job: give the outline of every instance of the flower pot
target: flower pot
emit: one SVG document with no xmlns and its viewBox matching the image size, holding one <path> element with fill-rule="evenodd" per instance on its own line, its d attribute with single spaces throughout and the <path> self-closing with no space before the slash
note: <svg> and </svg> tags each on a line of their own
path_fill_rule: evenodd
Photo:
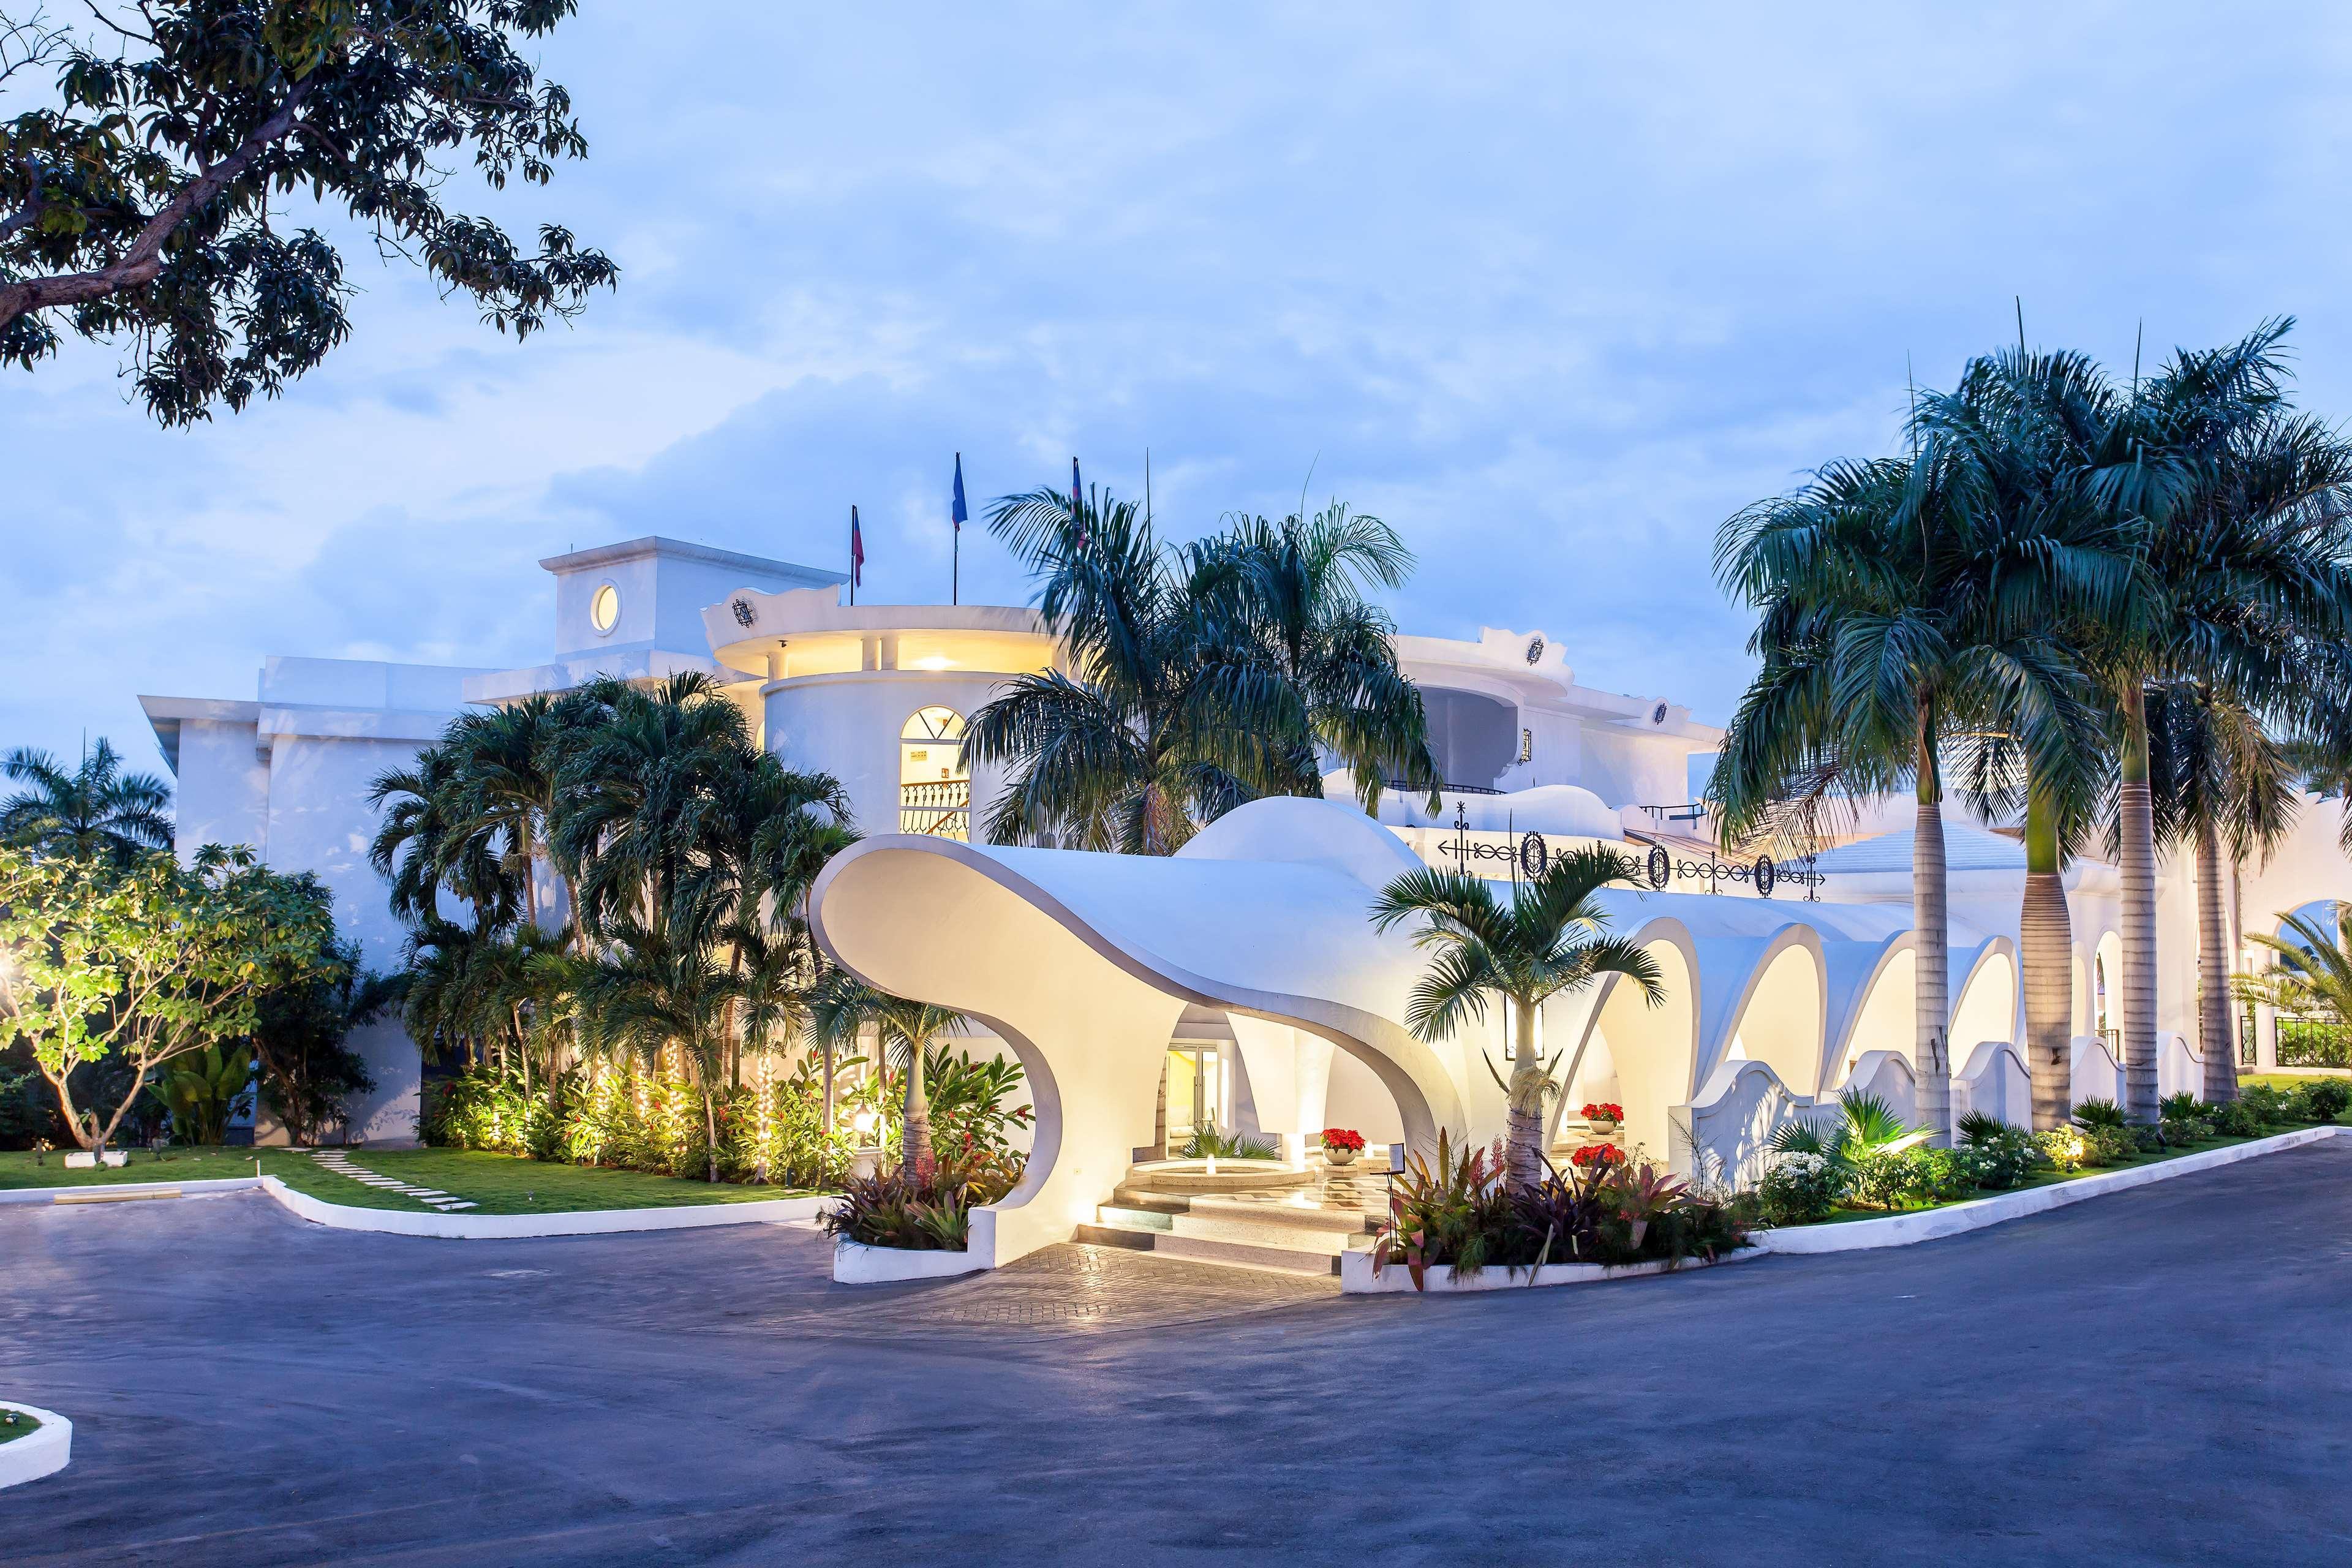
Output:
<svg viewBox="0 0 2352 1568">
<path fill-rule="evenodd" d="M 1621 1124 L 1613 1121 L 1588 1121 L 1588 1128 L 1594 1136 L 1605 1140 L 1613 1139 L 1619 1131 Z"/>
<path fill-rule="evenodd" d="M 1326 1163 L 1332 1167 L 1345 1167 L 1352 1164 L 1359 1156 L 1359 1151 L 1349 1148 L 1326 1145 L 1323 1151 Z"/>
</svg>

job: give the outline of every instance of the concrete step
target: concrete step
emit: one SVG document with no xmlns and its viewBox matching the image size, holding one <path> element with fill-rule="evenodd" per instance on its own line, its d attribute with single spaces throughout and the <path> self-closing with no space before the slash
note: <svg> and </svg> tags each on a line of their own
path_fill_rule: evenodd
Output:
<svg viewBox="0 0 2352 1568">
<path fill-rule="evenodd" d="M 1155 1250 L 1155 1244 L 1160 1233 L 1146 1229 L 1135 1229 L 1114 1226 L 1080 1224 L 1076 1226 L 1073 1239 L 1077 1243 L 1149 1251 Z"/>
<path fill-rule="evenodd" d="M 1122 1182 L 1114 1190 L 1111 1202 L 1119 1206 L 1139 1209 L 1147 1209 L 1164 1214 L 1182 1213 L 1189 1207 L 1191 1200 L 1188 1195 L 1160 1192 Z"/>
<path fill-rule="evenodd" d="M 1327 1229 L 1307 1229 L 1284 1225 L 1268 1225 L 1223 1217 L 1205 1217 L 1195 1214 L 1174 1216 L 1171 1229 L 1174 1237 L 1191 1240 L 1238 1245 L 1255 1248 L 1328 1257 L 1339 1254 L 1353 1233 Z"/>
<path fill-rule="evenodd" d="M 1273 1203 L 1227 1198 L 1202 1197 L 1194 1200 L 1187 1213 L 1193 1218 L 1214 1219 L 1301 1232 L 1343 1235 L 1360 1233 L 1367 1228 L 1368 1217 L 1360 1209 L 1277 1202 Z"/>
<path fill-rule="evenodd" d="M 1097 1218 L 1102 1225 L 1135 1230 L 1169 1231 L 1181 1212 L 1111 1204 L 1098 1205 Z"/>
<path fill-rule="evenodd" d="M 1154 1256 L 1166 1256 L 1214 1264 L 1311 1277 L 1337 1275 L 1340 1264 L 1338 1254 L 1209 1239 L 1180 1235 L 1154 1236 L 1152 1248 Z"/>
</svg>

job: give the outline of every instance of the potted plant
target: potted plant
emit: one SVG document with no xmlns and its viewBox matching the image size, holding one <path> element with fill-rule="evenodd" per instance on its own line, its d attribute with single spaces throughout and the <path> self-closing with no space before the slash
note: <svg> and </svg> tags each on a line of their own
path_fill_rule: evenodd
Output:
<svg viewBox="0 0 2352 1568">
<path fill-rule="evenodd" d="M 1595 1135 L 1605 1139 L 1614 1136 L 1624 1118 L 1622 1106 L 1610 1102 L 1590 1102 L 1581 1107 L 1581 1114 Z"/>
<path fill-rule="evenodd" d="M 1358 1131 L 1340 1128 L 1326 1128 L 1321 1134 L 1321 1142 L 1327 1164 L 1337 1168 L 1350 1165 L 1366 1146 L 1366 1140 Z"/>
<path fill-rule="evenodd" d="M 1628 1159 L 1624 1152 L 1613 1144 L 1604 1142 L 1578 1149 L 1570 1157 L 1570 1163 L 1577 1168 L 1589 1171 L 1605 1171 L 1622 1164 Z"/>
</svg>

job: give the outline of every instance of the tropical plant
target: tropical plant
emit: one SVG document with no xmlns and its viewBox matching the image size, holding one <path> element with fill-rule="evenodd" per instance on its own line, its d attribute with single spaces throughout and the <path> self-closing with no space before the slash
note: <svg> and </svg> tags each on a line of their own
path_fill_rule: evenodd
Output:
<svg viewBox="0 0 2352 1568">
<path fill-rule="evenodd" d="M 49 752 L 24 747 L 12 751 L 0 768 L 9 779 L 30 785 L 0 804 L 0 840 L 47 856 L 104 860 L 126 868 L 149 852 L 170 849 L 173 844 L 172 794 L 169 783 L 152 774 L 122 773 L 121 756 L 103 736 L 70 773 Z"/>
<path fill-rule="evenodd" d="M 251 1034 L 261 990 L 300 979 L 332 937 L 331 921 L 297 882 L 261 867 L 249 849 L 205 846 L 186 868 L 163 853 L 152 853 L 122 869 L 101 861 L 43 858 L 20 847 L 0 847 L 0 1005 L 10 1037 L 26 1040 L 79 1143 L 101 1152 L 141 1099 L 148 1079 L 179 1058 Z M 122 1090 L 89 1104 L 77 1100 L 76 1069 L 108 1063 L 124 1068 Z"/>
<path fill-rule="evenodd" d="M 1472 1273 L 1492 1262 L 1499 1262 L 1504 1233 L 1511 1219 L 1511 1190 L 1503 1180 L 1506 1155 L 1500 1140 L 1491 1149 L 1465 1144 L 1457 1151 L 1448 1131 L 1442 1129 L 1433 1156 L 1417 1152 L 1408 1155 L 1404 1171 L 1391 1181 L 1387 1215 L 1373 1238 L 1374 1273 L 1397 1263 L 1405 1266 L 1417 1290 L 1424 1289 L 1429 1268 L 1449 1265 L 1461 1274 Z M 1529 1183 L 1514 1190 L 1526 1194 L 1535 1185 Z"/>
<path fill-rule="evenodd" d="M 1757 1188 L 1762 1220 L 1769 1225 L 1799 1225 L 1815 1223 L 1827 1218 L 1843 1198 L 1852 1182 L 1851 1167 L 1817 1152 L 1791 1151 L 1774 1155 Z"/>
<path fill-rule="evenodd" d="M 2009 513 L 1969 504 L 1969 471 L 1932 442 L 1910 459 L 1832 463 L 1795 494 L 1759 503 L 1727 519 L 1718 536 L 1716 567 L 1726 589 L 1760 612 L 1749 647 L 1763 661 L 1735 717 L 1708 787 L 1728 842 L 1767 834 L 1811 840 L 1853 801 L 1906 785 L 1916 798 L 1912 883 L 1916 980 L 1913 1061 L 1923 1119 L 1937 1142 L 1949 1139 L 1948 911 L 1942 815 L 1948 773 L 1977 779 L 1994 772 L 1980 757 L 1996 742 L 2039 757 L 2045 773 L 2063 774 L 2069 744 L 2081 728 L 2078 674 L 2063 650 L 2026 618 L 2005 614 L 2000 596 L 2002 563 L 2039 542 L 2008 538 Z"/>
<path fill-rule="evenodd" d="M 2352 931 L 2347 931 L 2347 916 L 2352 916 L 2352 907 L 2340 902 L 2333 906 L 2333 920 L 2327 925 L 2301 913 L 2282 913 L 2280 933 L 2247 932 L 2250 941 L 2273 954 L 2268 966 L 2260 973 L 2237 977 L 2233 989 L 2239 1000 L 2274 1007 L 2283 1015 L 2324 1020 L 2340 1028 L 2352 1028 Z"/>
<path fill-rule="evenodd" d="M 2074 1108 L 2072 1121 L 2075 1126 L 2086 1131 L 2098 1128 L 2120 1130 L 2129 1126 L 2129 1120 L 2122 1109 L 2110 1100 L 2093 1098 L 2077 1102 Z"/>
<path fill-rule="evenodd" d="M 1050 836 L 1069 847 L 1171 855 L 1202 825 L 1244 801 L 1267 794 L 1310 793 L 1299 762 L 1313 747 L 1298 692 L 1263 655 L 1257 630 L 1244 614 L 1245 575 L 1212 545 L 1163 546 L 1141 509 L 1096 489 L 1078 496 L 1045 489 L 997 501 L 989 524 L 1038 579 L 1037 608 L 1062 645 L 1062 668 L 1009 679 L 968 721 L 961 746 L 966 764 L 996 763 L 1008 769 L 1005 787 L 983 825 L 992 842 L 1034 842 Z"/>
<path fill-rule="evenodd" d="M 443 200 L 458 151 L 491 189 L 548 183 L 557 161 L 586 154 L 565 89 L 539 79 L 522 47 L 572 13 L 577 0 L 337 0 L 333 5 L 249 0 L 144 0 L 136 5 L 91 5 L 86 36 L 61 28 L 5 29 L 39 62 L 56 65 L 56 97 L 0 121 L 0 364 L 29 368 L 58 351 L 61 331 L 132 346 L 127 376 L 156 419 L 173 426 L 206 418 L 216 402 L 240 410 L 256 393 L 274 396 L 349 335 L 342 258 L 330 233 L 369 234 L 380 254 L 415 259 L 448 293 L 467 294 L 499 330 L 521 337 L 580 310 L 590 291 L 615 280 L 614 263 L 553 223 L 541 225 L 536 247 L 520 244 L 495 222 L 446 210 Z"/>
<path fill-rule="evenodd" d="M 2122 1011 L 2127 1110 L 2135 1122 L 2158 1121 L 2155 919 L 2156 771 L 2148 691 L 2179 680 L 2200 684 L 2287 733 L 2341 703 L 2308 677 L 2313 667 L 2334 668 L 2352 630 L 2352 446 L 2336 428 L 2290 407 L 2283 345 L 2293 321 L 2281 318 L 2220 351 L 2177 350 L 2163 370 L 2138 385 L 2125 432 L 2134 456 L 2116 487 L 2118 508 L 2140 523 L 2132 601 L 2098 624 L 2092 656 L 2117 712 L 2121 757 L 2116 826 L 2122 879 Z M 2218 975 L 2206 985 L 2209 1007 L 2221 995 Z"/>
<path fill-rule="evenodd" d="M 1435 954 L 1407 1003 L 1406 1024 L 1423 1041 L 1448 1040 L 1473 1018 L 1484 1022 L 1490 995 L 1507 1006 L 1513 1068 L 1508 1083 L 1507 1175 L 1513 1187 L 1531 1186 L 1541 1176 L 1545 1100 L 1559 1089 L 1536 1035 L 1539 1008 L 1554 995 L 1580 991 L 1605 975 L 1616 975 L 1635 985 L 1653 1006 L 1664 1000 L 1658 963 L 1639 944 L 1607 933 L 1611 916 L 1596 897 L 1603 888 L 1634 877 L 1631 859 L 1597 845 L 1559 856 L 1535 879 L 1512 884 L 1507 907 L 1492 881 L 1458 870 L 1424 867 L 1399 877 L 1381 891 L 1371 909 L 1371 923 L 1381 931 L 1416 919 L 1415 945 Z"/>
<path fill-rule="evenodd" d="M 1393 619 L 1364 597 L 1373 587 L 1400 588 L 1410 574 L 1413 556 L 1389 524 L 1335 501 L 1310 519 L 1296 512 L 1276 522 L 1260 516 L 1234 516 L 1202 548 L 1207 589 L 1228 621 L 1240 626 L 1258 662 L 1280 677 L 1280 692 L 1295 709 L 1284 724 L 1301 742 L 1290 763 L 1292 794 L 1321 795 L 1319 751 L 1349 771 L 1360 803 L 1374 816 L 1385 786 L 1422 793 L 1434 812 L 1443 781 L 1428 747 L 1423 700 L 1396 662 Z"/>
<path fill-rule="evenodd" d="M 1012 1184 L 1001 1173 L 979 1173 L 950 1163 L 926 1162 L 906 1165 L 845 1182 L 841 1200 L 820 1215 L 820 1225 L 834 1237 L 860 1245 L 917 1250 L 967 1250 L 971 1209 L 1001 1200 Z"/>
<path fill-rule="evenodd" d="M 254 1056 L 249 1047 L 212 1045 L 167 1063 L 149 1080 L 148 1090 L 170 1115 L 174 1136 L 184 1144 L 214 1147 L 224 1144 L 229 1121 L 252 1108 Z"/>
<path fill-rule="evenodd" d="M 810 1026 L 814 1037 L 832 1051 L 852 1047 L 864 1030 L 873 1028 L 882 1042 L 886 1063 L 894 1053 L 904 1060 L 900 1110 L 901 1157 L 906 1165 L 919 1167 L 932 1156 L 932 1120 L 926 1083 L 927 1056 L 943 1037 L 967 1027 L 966 1016 L 954 1010 L 884 993 L 840 971 L 831 972 L 810 1000 Z"/>
<path fill-rule="evenodd" d="M 1884 1098 L 1851 1088 L 1840 1094 L 1838 1118 L 1825 1129 L 1811 1122 L 1793 1120 L 1780 1123 L 1768 1142 L 1773 1153 L 1804 1152 L 1848 1162 L 1865 1153 L 1916 1143 L 1925 1136 L 1924 1131 L 1909 1127 Z"/>
<path fill-rule="evenodd" d="M 1266 1140 L 1238 1133 L 1222 1133 L 1213 1123 L 1205 1123 L 1196 1128 L 1180 1152 L 1181 1157 L 1191 1159 L 1230 1159 L 1267 1161 L 1279 1159 L 1279 1151 Z"/>
</svg>

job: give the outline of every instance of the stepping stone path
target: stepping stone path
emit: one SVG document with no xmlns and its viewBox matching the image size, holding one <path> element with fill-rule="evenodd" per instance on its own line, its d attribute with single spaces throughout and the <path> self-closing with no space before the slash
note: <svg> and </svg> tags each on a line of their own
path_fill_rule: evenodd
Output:
<svg viewBox="0 0 2352 1568">
<path fill-rule="evenodd" d="M 352 1163 L 344 1152 L 333 1150 L 314 1150 L 308 1152 L 320 1168 L 380 1189 L 396 1192 L 442 1212 L 461 1211 L 478 1206 L 474 1201 L 459 1199 L 441 1190 L 425 1188 L 399 1182 Z"/>
</svg>

